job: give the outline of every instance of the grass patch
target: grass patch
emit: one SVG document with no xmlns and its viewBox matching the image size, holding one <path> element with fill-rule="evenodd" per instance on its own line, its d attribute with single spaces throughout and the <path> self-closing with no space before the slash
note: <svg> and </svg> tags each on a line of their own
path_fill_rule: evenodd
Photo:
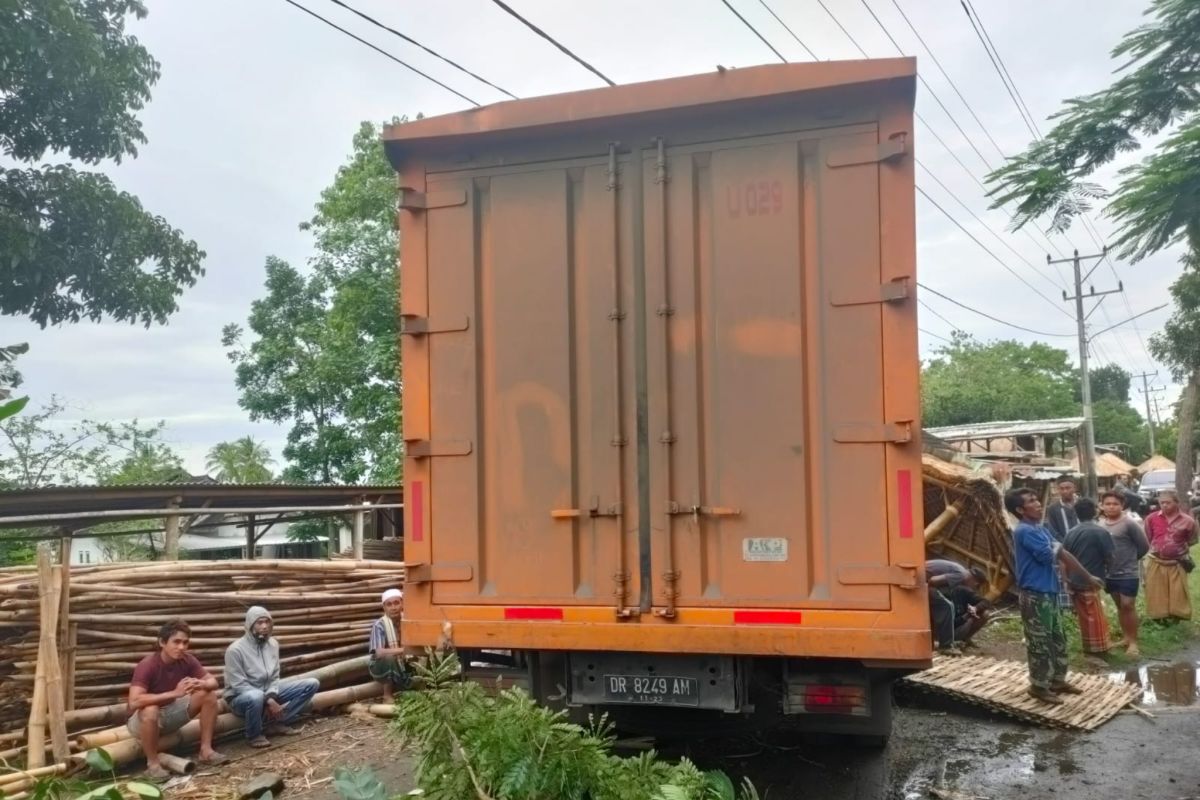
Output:
<svg viewBox="0 0 1200 800">
<path fill-rule="evenodd" d="M 1193 620 L 1164 623 L 1152 621 L 1145 617 L 1144 586 L 1135 603 L 1139 614 L 1139 647 L 1144 658 L 1159 658 L 1168 657 L 1186 648 L 1200 639 L 1200 627 L 1195 620 L 1200 620 L 1200 568 L 1188 575 L 1189 592 L 1193 609 Z M 1005 647 L 1023 646 L 1023 629 L 1019 616 L 1002 618 L 988 625 L 978 637 L 982 645 L 996 644 Z M 1077 619 L 1072 611 L 1068 609 L 1062 613 L 1068 637 L 1068 651 L 1072 668 L 1094 668 L 1094 660 L 1097 656 L 1085 656 L 1081 651 L 1081 640 Z M 1103 600 L 1108 619 L 1111 639 L 1116 640 L 1122 638 L 1115 605 L 1105 594 Z M 1099 657 L 1116 668 L 1137 663 L 1138 659 L 1130 658 L 1122 651 L 1117 650 Z M 1200 561 L 1200 544 L 1192 549 L 1193 558 Z"/>
</svg>

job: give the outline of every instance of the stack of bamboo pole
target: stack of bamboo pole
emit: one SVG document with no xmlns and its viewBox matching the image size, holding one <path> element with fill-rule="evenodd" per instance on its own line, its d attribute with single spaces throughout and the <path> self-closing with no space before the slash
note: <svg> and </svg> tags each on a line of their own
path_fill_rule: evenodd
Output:
<svg viewBox="0 0 1200 800">
<path fill-rule="evenodd" d="M 264 605 L 273 615 L 285 678 L 365 654 L 370 625 L 380 612 L 379 593 L 403 582 L 403 565 L 395 562 L 357 561 L 256 560 L 252 561 L 190 561 L 72 567 L 66 577 L 61 567 L 42 564 L 50 578 L 40 578 L 37 570 L 0 570 L 0 757 L 19 755 L 24 736 L 4 735 L 28 725 L 32 743 L 25 754 L 34 767 L 44 763 L 45 734 L 49 733 L 55 760 L 62 762 L 67 741 L 58 735 L 68 728 L 124 722 L 123 704 L 134 665 L 157 647 L 157 628 L 168 619 L 183 618 L 192 627 L 192 652 L 216 677 L 222 678 L 224 649 L 244 632 L 244 613 L 252 605 Z M 56 654 L 67 652 L 66 681 Z M 54 623 L 65 619 L 65 632 Z"/>
</svg>

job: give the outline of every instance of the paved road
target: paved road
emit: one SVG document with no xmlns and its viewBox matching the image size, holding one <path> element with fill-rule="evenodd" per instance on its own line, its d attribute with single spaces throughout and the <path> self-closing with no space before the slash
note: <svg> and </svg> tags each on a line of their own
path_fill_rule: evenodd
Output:
<svg viewBox="0 0 1200 800">
<path fill-rule="evenodd" d="M 1090 735 L 1036 728 L 983 713 L 964 712 L 961 707 L 904 706 L 898 710 L 893 736 L 887 750 L 874 752 L 790 742 L 783 738 L 699 746 L 691 753 L 703 766 L 720 766 L 732 774 L 750 776 L 766 799 L 817 797 L 829 800 L 914 800 L 932 797 L 930 787 L 949 790 L 947 797 L 986 798 L 1121 800 L 1200 800 L 1200 699 L 1191 705 L 1156 708 L 1153 720 L 1125 712 Z"/>
</svg>

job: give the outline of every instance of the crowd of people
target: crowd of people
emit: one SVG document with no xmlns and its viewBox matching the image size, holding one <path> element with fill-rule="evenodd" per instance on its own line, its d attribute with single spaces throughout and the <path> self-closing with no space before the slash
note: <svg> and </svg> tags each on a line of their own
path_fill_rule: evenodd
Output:
<svg viewBox="0 0 1200 800">
<path fill-rule="evenodd" d="M 226 763 L 228 758 L 213 748 L 213 738 L 221 699 L 243 721 L 245 738 L 251 748 L 270 747 L 268 736 L 293 735 L 301 731 L 293 724 L 307 711 L 320 683 L 314 678 L 281 679 L 280 643 L 273 635 L 274 622 L 268 609 L 255 605 L 245 613 L 244 633 L 226 648 L 224 660 L 224 687 L 189 650 L 191 629 L 185 620 L 168 620 L 158 631 L 156 651 L 143 658 L 134 669 L 128 697 L 128 730 L 141 744 L 147 763 L 147 776 L 160 781 L 168 776 L 160 761 L 159 739 L 180 729 L 194 718 L 199 720 L 199 762 L 213 766 Z M 403 608 L 403 593 L 391 588 L 382 595 L 383 616 L 373 624 L 368 644 L 370 675 L 381 684 L 385 700 L 392 701 L 395 690 L 409 688 L 411 679 L 398 631 Z"/>
<path fill-rule="evenodd" d="M 1165 624 L 1192 618 L 1192 607 L 1186 579 L 1194 567 L 1189 551 L 1199 538 L 1196 520 L 1181 509 L 1178 494 L 1171 489 L 1158 492 L 1158 508 L 1140 522 L 1130 510 L 1129 493 L 1116 489 L 1102 492 L 1098 502 L 1078 495 L 1075 481 L 1067 477 L 1058 483 L 1058 499 L 1044 508 L 1036 493 L 1029 489 L 1014 489 L 1005 496 L 1005 507 L 1020 520 L 1013 533 L 1014 559 L 1021 617 L 1027 646 L 1031 695 L 1045 703 L 1063 703 L 1060 695 L 1078 692 L 1067 680 L 1067 641 L 1061 615 L 1064 593 L 1078 618 L 1083 652 L 1101 654 L 1121 647 L 1130 657 L 1139 657 L 1139 617 L 1135 600 L 1143 592 L 1145 617 Z M 1101 593 L 1107 593 L 1115 606 L 1122 638 L 1111 642 Z"/>
<path fill-rule="evenodd" d="M 1045 507 L 1032 489 L 1015 489 L 1007 493 L 1004 506 L 1018 519 L 1013 535 L 1016 586 L 1028 657 L 1031 696 L 1048 703 L 1063 703 L 1060 695 L 1078 692 L 1067 680 L 1067 640 L 1061 613 L 1071 607 L 1078 619 L 1082 651 L 1101 655 L 1120 648 L 1130 657 L 1140 657 L 1137 597 L 1144 595 L 1144 616 L 1163 625 L 1193 617 L 1187 578 L 1195 566 L 1189 553 L 1200 532 L 1195 518 L 1181 508 L 1180 498 L 1173 489 L 1158 492 L 1158 508 L 1142 519 L 1133 507 L 1137 495 L 1119 487 L 1101 493 L 1097 500 L 1079 496 L 1075 480 L 1065 477 L 1057 483 L 1057 498 Z M 983 572 L 937 558 L 926 563 L 932 631 L 937 649 L 956 655 L 987 622 L 992 609 L 979 593 L 986 580 Z M 1120 629 L 1120 639 L 1112 641 L 1103 596 L 1111 597 Z"/>
</svg>

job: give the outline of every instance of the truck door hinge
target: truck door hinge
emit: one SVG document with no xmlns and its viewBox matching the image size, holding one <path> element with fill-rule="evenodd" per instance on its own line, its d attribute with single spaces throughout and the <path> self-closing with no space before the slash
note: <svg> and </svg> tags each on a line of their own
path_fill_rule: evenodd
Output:
<svg viewBox="0 0 1200 800">
<path fill-rule="evenodd" d="M 850 290 L 830 292 L 829 303 L 835 307 L 841 307 L 861 305 L 896 303 L 907 299 L 910 295 L 910 286 L 911 278 L 907 276 L 902 276 L 881 284 L 870 284 L 863 286 L 857 286 Z"/>
<path fill-rule="evenodd" d="M 834 149 L 827 154 L 826 163 L 829 167 L 834 168 L 866 164 L 888 162 L 901 158 L 907 151 L 907 132 L 900 132 L 879 143 Z"/>
<path fill-rule="evenodd" d="M 405 455 L 410 458 L 423 458 L 453 456 L 463 456 L 470 455 L 473 450 L 473 445 L 471 441 L 457 440 L 446 440 L 434 441 L 422 439 L 418 440 L 406 440 Z"/>
<path fill-rule="evenodd" d="M 401 335 L 415 336 L 451 332 L 459 332 L 468 330 L 470 322 L 469 317 L 462 317 L 430 318 L 411 313 L 401 313 L 402 322 Z"/>
<path fill-rule="evenodd" d="M 622 513 L 621 504 L 617 503 L 601 508 L 599 496 L 593 496 L 587 508 L 571 508 L 551 509 L 550 516 L 554 519 L 577 519 L 587 517 L 620 517 Z"/>
<path fill-rule="evenodd" d="M 834 442 L 845 443 L 889 443 L 900 444 L 912 442 L 913 437 L 911 420 L 903 420 L 891 423 L 843 423 L 835 426 L 833 436 Z"/>
<path fill-rule="evenodd" d="M 412 211 L 419 211 L 463 205 L 467 204 L 467 192 L 461 189 L 444 190 L 425 193 L 406 187 L 399 187 L 399 208 Z"/>
<path fill-rule="evenodd" d="M 917 566 L 912 564 L 896 564 L 894 565 L 849 565 L 839 568 L 837 575 L 838 582 L 845 585 L 893 585 L 908 591 L 919 587 Z"/>
<path fill-rule="evenodd" d="M 473 579 L 473 566 L 466 562 L 439 562 L 435 563 L 418 563 L 405 565 L 405 583 L 416 584 L 435 582 L 465 582 Z"/>
</svg>

